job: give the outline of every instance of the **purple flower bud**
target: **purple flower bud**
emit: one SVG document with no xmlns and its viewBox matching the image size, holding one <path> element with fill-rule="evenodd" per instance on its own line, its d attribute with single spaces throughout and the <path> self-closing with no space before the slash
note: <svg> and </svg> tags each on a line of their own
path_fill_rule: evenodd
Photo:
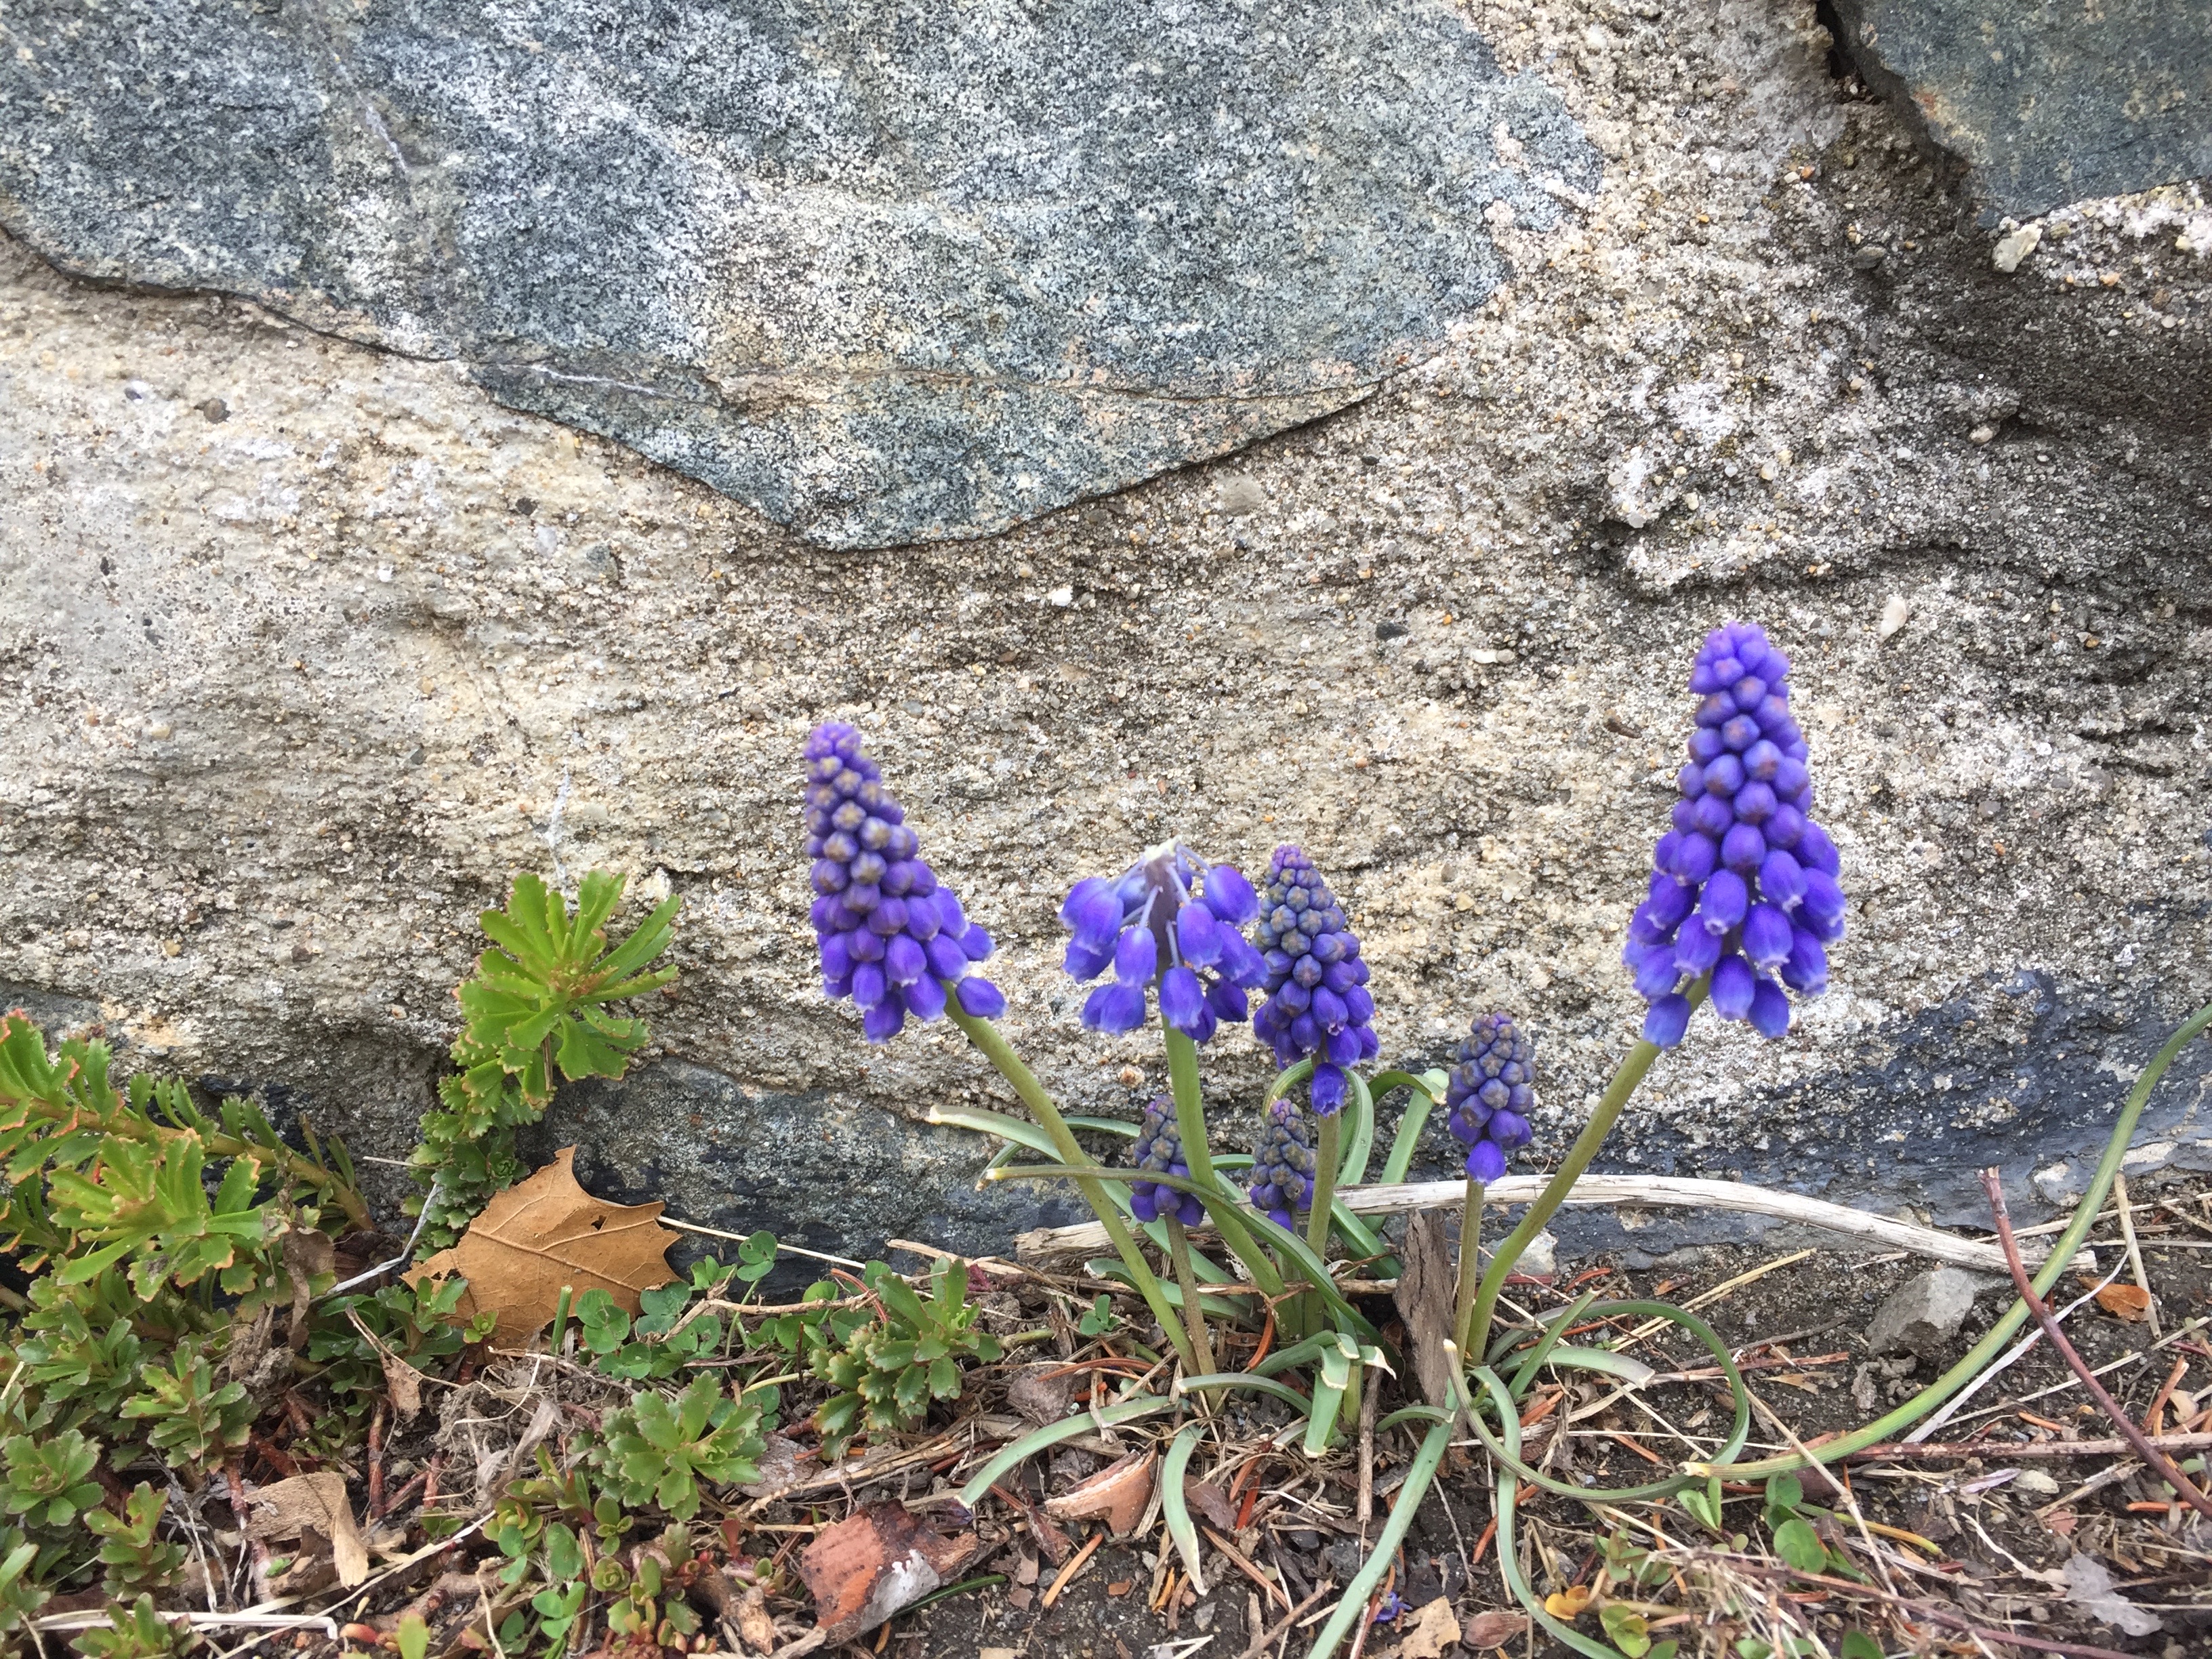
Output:
<svg viewBox="0 0 2212 1659">
<path fill-rule="evenodd" d="M 1777 766 L 1772 781 L 1772 787 L 1778 798 L 1794 800 L 1809 786 L 1809 772 L 1802 759 L 1793 758 L 1785 754 Z"/>
<path fill-rule="evenodd" d="M 1747 783 L 1735 797 L 1734 806 L 1735 816 L 1740 822 L 1754 825 L 1762 824 L 1771 817 L 1778 806 L 1773 790 L 1764 783 L 1754 781 Z"/>
<path fill-rule="evenodd" d="M 1161 1013 L 1169 1024 L 1179 1030 L 1192 1034 L 1207 1015 L 1204 993 L 1196 974 L 1188 967 L 1178 965 L 1170 967 L 1162 975 L 1159 991 Z"/>
<path fill-rule="evenodd" d="M 906 905 L 905 931 L 918 941 L 926 943 L 942 931 L 941 917 L 933 894 L 915 893 Z"/>
<path fill-rule="evenodd" d="M 1756 721 L 1749 714 L 1737 714 L 1725 722 L 1720 729 L 1720 735 L 1726 748 L 1739 754 L 1749 749 L 1760 737 Z"/>
<path fill-rule="evenodd" d="M 908 1012 L 924 1022 L 933 1021 L 943 1013 L 945 1002 L 945 983 L 934 978 L 926 975 L 911 985 L 904 988 L 902 993 Z"/>
<path fill-rule="evenodd" d="M 1747 887 L 1741 876 L 1730 868 L 1719 871 L 1706 883 L 1698 913 L 1705 930 L 1717 936 L 1741 924 L 1750 902 Z"/>
<path fill-rule="evenodd" d="M 1763 902 L 1752 907 L 1744 922 L 1741 937 L 1744 953 L 1761 969 L 1772 969 L 1788 957 L 1791 945 L 1791 926 L 1782 908 L 1771 903 Z"/>
<path fill-rule="evenodd" d="M 1507 1167 L 1505 1154 L 1494 1142 L 1486 1139 L 1474 1143 L 1465 1159 L 1465 1172 L 1468 1177 L 1480 1184 L 1489 1184 L 1503 1177 Z"/>
<path fill-rule="evenodd" d="M 855 1004 L 865 1011 L 872 1009 L 884 1001 L 888 989 L 885 975 L 880 965 L 870 962 L 855 966 L 851 977 L 852 993 Z"/>
<path fill-rule="evenodd" d="M 1798 902 L 1804 890 L 1804 874 L 1796 860 L 1789 853 L 1778 848 L 1769 853 L 1759 867 L 1759 884 L 1761 894 L 1768 900 L 1787 909 Z"/>
<path fill-rule="evenodd" d="M 979 924 L 971 924 L 960 938 L 960 945 L 967 958 L 973 963 L 988 959 L 994 949 L 994 943 L 988 933 Z"/>
<path fill-rule="evenodd" d="M 1674 874 L 1692 889 L 1698 887 L 1711 876 L 1719 862 L 1717 847 L 1712 836 L 1705 834 L 1686 835 L 1679 844 L 1674 862 Z"/>
<path fill-rule="evenodd" d="M 1060 918 L 1073 930 L 1077 942 L 1095 951 L 1109 951 L 1122 921 L 1122 908 L 1109 883 L 1102 878 L 1090 876 L 1077 883 L 1060 908 Z"/>
<path fill-rule="evenodd" d="M 864 1010 L 863 1031 L 867 1042 L 879 1044 L 887 1042 L 900 1032 L 905 1022 L 905 1009 L 896 1000 L 887 1000 Z"/>
<path fill-rule="evenodd" d="M 1268 977 L 1268 971 L 1260 952 L 1240 933 L 1224 928 L 1218 936 L 1222 951 L 1218 967 L 1224 977 L 1249 990 L 1261 988 Z"/>
<path fill-rule="evenodd" d="M 1662 926 L 1653 902 L 1648 900 L 1632 913 L 1629 928 L 1629 939 L 1634 943 L 1656 945 L 1670 941 L 1675 935 L 1678 925 Z"/>
<path fill-rule="evenodd" d="M 1673 948 L 1657 947 L 1650 950 L 1636 968 L 1635 989 L 1647 1001 L 1654 1000 L 1674 989 L 1681 976 Z"/>
<path fill-rule="evenodd" d="M 1804 816 L 1795 808 L 1785 804 L 1778 806 L 1774 814 L 1763 827 L 1763 834 L 1771 846 L 1791 849 L 1798 846 L 1805 823 Z"/>
<path fill-rule="evenodd" d="M 1709 795 L 1732 799 L 1745 780 L 1741 762 L 1734 754 L 1724 754 L 1704 769 L 1704 781 L 1705 791 Z"/>
<path fill-rule="evenodd" d="M 1801 907 L 1810 927 L 1827 943 L 1826 928 L 1840 926 L 1846 908 L 1845 896 L 1832 875 L 1818 867 L 1803 871 L 1804 889 Z"/>
<path fill-rule="evenodd" d="M 1063 965 L 1066 974 L 1080 981 L 1086 982 L 1096 978 L 1111 961 L 1111 951 L 1097 951 L 1090 949 L 1079 941 L 1072 940 L 1066 947 Z"/>
<path fill-rule="evenodd" d="M 1786 1033 L 1790 1024 L 1791 1012 L 1788 997 L 1780 987 L 1770 981 L 1761 980 L 1754 994 L 1748 1017 L 1753 1028 L 1769 1039 L 1778 1038 Z"/>
<path fill-rule="evenodd" d="M 962 1010 L 972 1018 L 995 1019 L 1006 1012 L 1007 1002 L 1004 994 L 989 981 L 972 975 L 958 981 L 953 988 Z"/>
<path fill-rule="evenodd" d="M 1818 997 L 1826 992 L 1828 971 L 1825 951 L 1817 938 L 1805 928 L 1794 929 L 1790 953 L 1780 969 L 1783 981 L 1789 988 L 1807 997 Z"/>
<path fill-rule="evenodd" d="M 883 967 L 884 974 L 892 984 L 910 986 L 925 975 L 927 965 L 922 946 L 909 936 L 902 933 L 887 940 Z"/>
<path fill-rule="evenodd" d="M 905 927 L 907 917 L 907 906 L 905 901 L 894 897 L 882 898 L 867 917 L 870 930 L 886 939 L 902 933 Z"/>
<path fill-rule="evenodd" d="M 840 892 L 848 883 L 848 866 L 829 858 L 817 859 L 811 870 L 811 882 L 816 892 L 826 896 Z"/>
<path fill-rule="evenodd" d="M 820 942 L 821 970 L 826 979 L 843 979 L 848 977 L 853 969 L 853 960 L 846 935 L 832 933 L 823 938 Z"/>
<path fill-rule="evenodd" d="M 968 963 L 968 957 L 957 941 L 949 935 L 941 933 L 925 944 L 923 949 L 933 973 L 941 979 L 956 980 L 964 975 Z"/>
<path fill-rule="evenodd" d="M 1696 896 L 1690 888 L 1668 875 L 1655 874 L 1650 881 L 1647 905 L 1653 921 L 1665 932 L 1670 933 L 1688 915 Z"/>
<path fill-rule="evenodd" d="M 1226 980 L 1217 979 L 1207 988 L 1206 997 L 1209 1004 L 1221 1020 L 1234 1024 L 1245 1020 L 1249 1013 L 1249 1000 L 1245 989 Z"/>
<path fill-rule="evenodd" d="M 1310 1086 L 1310 1102 L 1316 1116 L 1332 1116 L 1341 1109 L 1346 1096 L 1346 1081 L 1345 1073 L 1338 1066 L 1326 1062 L 1316 1064 Z"/>
<path fill-rule="evenodd" d="M 1495 1111 L 1488 1123 L 1486 1138 L 1504 1151 L 1509 1152 L 1529 1143 L 1533 1137 L 1531 1127 L 1525 1119 L 1510 1109 Z"/>
<path fill-rule="evenodd" d="M 1146 1002 L 1143 985 L 1117 981 L 1097 988 L 1089 996 L 1080 1014 L 1085 1027 L 1117 1036 L 1136 1029 L 1145 1022 Z"/>
<path fill-rule="evenodd" d="M 1258 910 L 1256 898 L 1250 883 L 1233 866 L 1218 864 L 1209 866 L 1202 878 L 1204 902 L 1218 919 L 1233 927 L 1242 927 L 1250 921 Z"/>
<path fill-rule="evenodd" d="M 1679 792 L 1685 798 L 1693 799 L 1705 792 L 1705 769 L 1695 762 L 1686 764 L 1679 769 L 1676 781 Z"/>
<path fill-rule="evenodd" d="M 1767 851 L 1763 836 L 1754 825 L 1741 823 L 1732 826 L 1723 839 L 1721 848 L 1721 860 L 1729 871 L 1743 877 L 1756 872 Z"/>
<path fill-rule="evenodd" d="M 1744 752 L 1744 763 L 1747 774 L 1753 781 L 1771 783 L 1783 758 L 1781 752 L 1771 741 L 1762 738 L 1753 744 Z"/>
<path fill-rule="evenodd" d="M 1835 878 L 1840 872 L 1840 858 L 1829 837 L 1817 824 L 1808 822 L 1795 852 L 1801 864 Z"/>
<path fill-rule="evenodd" d="M 1687 744 L 1687 750 L 1692 760 L 1702 765 L 1715 759 L 1727 749 L 1727 744 L 1719 730 L 1710 727 L 1700 726 L 1694 729 Z"/>
<path fill-rule="evenodd" d="M 1716 932 L 1706 927 L 1685 927 L 1676 942 L 1674 962 L 1680 974 L 1694 979 L 1710 972 L 1721 954 L 1723 931 Z"/>
<path fill-rule="evenodd" d="M 950 887 L 940 885 L 932 896 L 939 917 L 941 931 L 957 939 L 965 933 L 969 924 L 957 898 Z"/>
<path fill-rule="evenodd" d="M 1692 817 L 1694 828 L 1717 843 L 1734 823 L 1732 806 L 1728 800 L 1709 794 L 1700 798 L 1692 807 Z"/>
<path fill-rule="evenodd" d="M 1732 953 L 1723 957 L 1712 971 L 1710 989 L 1711 1006 L 1723 1020 L 1741 1020 L 1748 1014 L 1758 981 L 1749 964 L 1741 957 Z"/>
<path fill-rule="evenodd" d="M 1183 960 L 1197 967 L 1211 967 L 1219 959 L 1219 928 L 1210 908 L 1202 903 L 1194 902 L 1182 907 L 1176 918 L 1177 943 Z"/>
<path fill-rule="evenodd" d="M 854 963 L 882 963 L 885 953 L 885 941 L 878 935 L 866 929 L 864 922 L 842 935 Z"/>
<path fill-rule="evenodd" d="M 1686 1030 L 1691 1008 L 1686 997 L 1678 994 L 1663 997 L 1652 1004 L 1647 1013 L 1642 1032 L 1643 1040 L 1662 1048 L 1671 1048 L 1680 1044 Z"/>
<path fill-rule="evenodd" d="M 1116 981 L 1140 987 L 1151 983 L 1158 965 L 1157 941 L 1148 927 L 1138 924 L 1123 932 L 1115 946 L 1114 963 Z"/>
<path fill-rule="evenodd" d="M 1326 1031 L 1338 1030 L 1346 1024 L 1347 1013 L 1341 998 L 1322 986 L 1312 992 L 1311 1011 Z"/>
</svg>

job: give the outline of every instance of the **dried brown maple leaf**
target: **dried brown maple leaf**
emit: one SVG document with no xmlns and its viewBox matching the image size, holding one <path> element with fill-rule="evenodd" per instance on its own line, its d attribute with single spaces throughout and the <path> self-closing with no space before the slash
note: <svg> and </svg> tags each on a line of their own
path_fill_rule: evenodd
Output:
<svg viewBox="0 0 2212 1659">
<path fill-rule="evenodd" d="M 258 1489 L 252 1495 L 253 1510 L 248 1534 L 255 1538 L 298 1538 L 310 1531 L 328 1542 L 340 1583 L 350 1589 L 367 1579 L 370 1565 L 348 1500 L 343 1476 L 333 1471 L 291 1476 Z"/>
<path fill-rule="evenodd" d="M 469 1283 L 457 1312 L 463 1321 L 484 1310 L 496 1311 L 494 1343 L 512 1347 L 526 1340 L 554 1316 L 564 1285 L 579 1296 L 590 1288 L 604 1288 L 632 1316 L 640 1311 L 639 1292 L 673 1279 L 664 1255 L 678 1235 L 659 1224 L 662 1203 L 624 1207 L 585 1193 L 573 1176 L 574 1146 L 560 1150 L 553 1162 L 493 1198 L 454 1246 L 434 1255 L 405 1278 L 412 1285 L 458 1274 Z"/>
</svg>

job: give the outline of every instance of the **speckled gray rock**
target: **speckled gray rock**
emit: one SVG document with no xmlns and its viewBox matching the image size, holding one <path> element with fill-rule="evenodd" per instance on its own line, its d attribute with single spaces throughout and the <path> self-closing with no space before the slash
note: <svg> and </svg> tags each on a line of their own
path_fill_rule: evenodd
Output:
<svg viewBox="0 0 2212 1659">
<path fill-rule="evenodd" d="M 2212 208 L 2195 185 L 2066 206 L 2012 273 L 1889 106 L 1843 89 L 1808 4 L 1725 0 L 1714 8 L 1489 0 L 1478 11 L 1507 77 L 1539 74 L 1606 158 L 1591 199 L 1553 232 L 1494 228 L 1513 275 L 1427 359 L 1337 416 L 981 541 L 836 556 L 615 443 L 496 404 L 459 362 L 425 362 L 313 333 L 253 304 L 95 287 L 0 243 L 0 979 L 127 1043 L 133 1061 L 256 1087 L 377 1157 L 404 1157 L 443 1057 L 480 910 L 516 871 L 611 866 L 684 896 L 679 983 L 651 1006 L 659 1065 L 557 1125 L 633 1196 L 665 1179 L 687 1218 L 866 1253 L 933 1218 L 968 1241 L 1041 1194 L 971 1191 L 988 1149 L 928 1128 L 933 1106 L 1019 1106 L 942 1022 L 876 1049 L 818 993 L 794 792 L 805 728 L 824 716 L 860 722 L 940 867 L 999 941 L 1007 1036 L 1071 1109 L 1128 1115 L 1163 1085 L 1156 1040 L 1087 1034 L 1060 963 L 1059 894 L 1167 833 L 1257 870 L 1277 840 L 1303 843 L 1350 908 L 1372 964 L 1385 1058 L 1443 1054 L 1480 1009 L 1510 1007 L 1540 1035 L 1540 1160 L 1567 1145 L 1642 1014 L 1618 957 L 1691 714 L 1681 681 L 1699 633 L 1735 614 L 1761 620 L 1795 659 L 1820 795 L 1854 902 L 1829 993 L 1778 1043 L 1705 1020 L 1639 1091 L 1601 1166 L 1744 1178 L 1951 1223 L 1986 1221 L 1973 1171 L 1997 1163 L 2023 1221 L 2080 1190 L 2135 1069 L 2212 987 Z M 2212 1160 L 2212 1042 L 2176 1062 L 2128 1170 Z M 1204 1056 L 1228 1140 L 1249 1136 L 1265 1057 L 1233 1031 Z M 812 1117 L 836 1133 L 807 1180 L 764 1179 L 703 1149 L 796 1146 Z M 1680 1241 L 1656 1216 L 1563 1217 L 1562 1251 Z M 910 1194 L 830 1181 L 894 1160 Z M 1437 1125 L 1418 1167 L 1442 1172 L 1452 1145 Z"/>
<path fill-rule="evenodd" d="M 0 25 L 0 222 L 69 270 L 138 284 L 242 294 L 323 330 L 465 365 L 500 401 L 611 436 L 835 548 L 973 535 L 1249 442 L 1365 397 L 1387 372 L 1430 352 L 1503 278 L 1494 225 L 1547 226 L 1596 182 L 1597 156 L 1539 77 L 1501 75 L 1483 40 L 1449 0 L 1296 0 L 1266 5 L 786 3 L 615 0 L 255 7 L 220 0 L 141 0 L 103 8 L 19 6 Z"/>
<path fill-rule="evenodd" d="M 1940 1357 L 1970 1315 L 1981 1283 L 1976 1275 L 1957 1267 L 1945 1267 L 1911 1277 L 1887 1298 L 1875 1314 L 1867 1331 L 1869 1350 L 1878 1356 L 1909 1352 L 1927 1359 Z"/>
<path fill-rule="evenodd" d="M 1929 137 L 1966 165 L 1972 190 L 2002 210 L 2025 220 L 2075 200 L 2131 192 L 2212 174 L 2212 3 L 2206 0 L 2112 0 L 2091 7 L 2069 0 L 1835 0 L 1845 48 L 1872 83 L 1918 114 Z"/>
</svg>

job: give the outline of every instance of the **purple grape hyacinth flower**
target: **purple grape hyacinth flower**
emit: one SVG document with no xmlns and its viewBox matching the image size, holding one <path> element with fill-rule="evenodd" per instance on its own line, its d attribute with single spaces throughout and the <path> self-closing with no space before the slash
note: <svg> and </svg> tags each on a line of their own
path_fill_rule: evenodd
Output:
<svg viewBox="0 0 2212 1659">
<path fill-rule="evenodd" d="M 1263 984 L 1266 965 L 1240 930 L 1253 916 L 1256 902 L 1249 883 L 1231 866 L 1206 863 L 1176 842 L 1155 846 L 1117 880 L 1087 877 L 1071 890 L 1059 914 L 1073 932 L 1064 966 L 1079 982 L 1095 980 L 1110 966 L 1114 977 L 1087 997 L 1081 1016 L 1085 1026 L 1117 1035 L 1133 1030 L 1146 1019 L 1147 990 L 1157 989 L 1161 1014 L 1168 1024 L 1200 1043 L 1210 1039 L 1220 1021 L 1243 1021 L 1249 1012 L 1247 992 Z"/>
<path fill-rule="evenodd" d="M 1291 1229 L 1294 1212 L 1311 1207 L 1317 1164 L 1310 1133 L 1291 1102 L 1279 1099 L 1269 1108 L 1267 1120 L 1255 1151 L 1249 1193 L 1253 1206 L 1284 1228 Z"/>
<path fill-rule="evenodd" d="M 1277 847 L 1259 903 L 1258 943 L 1266 967 L 1267 999 L 1254 1018 L 1254 1034 L 1272 1045 L 1281 1066 L 1310 1056 L 1315 1065 L 1309 1092 L 1315 1114 L 1328 1117 L 1341 1109 L 1346 1092 L 1346 1066 L 1375 1057 L 1380 1043 L 1370 1027 L 1375 1003 L 1366 988 L 1370 970 L 1340 906 L 1310 860 L 1297 846 Z"/>
<path fill-rule="evenodd" d="M 818 725 L 804 747 L 808 770 L 803 803 L 815 895 L 811 914 L 817 938 L 825 995 L 851 999 L 861 1011 L 867 1041 L 880 1044 L 898 1033 L 909 1013 L 926 1021 L 939 1017 L 951 996 L 970 1018 L 994 1018 L 1006 1008 L 1005 995 L 988 980 L 969 976 L 970 966 L 988 957 L 994 946 L 987 931 L 966 918 L 955 895 L 919 857 L 918 837 L 882 781 L 880 768 L 862 754 L 860 733 L 848 723 Z"/>
<path fill-rule="evenodd" d="M 1133 1152 L 1133 1164 L 1139 1169 L 1188 1179 L 1190 1173 L 1182 1152 L 1174 1107 L 1170 1097 L 1161 1095 L 1147 1104 Z M 1131 1186 L 1131 1210 L 1139 1222 L 1149 1222 L 1162 1216 L 1175 1215 L 1186 1225 L 1196 1225 L 1204 1217 L 1204 1208 L 1198 1197 L 1161 1184 L 1139 1181 Z"/>
<path fill-rule="evenodd" d="M 1649 1006 L 1644 1040 L 1666 1048 L 1681 1042 L 1691 1011 L 1680 985 L 1707 975 L 1714 1011 L 1773 1038 L 1786 1033 L 1792 1012 L 1787 990 L 1818 997 L 1828 981 L 1826 948 L 1843 938 L 1845 905 L 1836 847 L 1810 817 L 1813 803 L 1806 740 L 1789 710 L 1789 660 L 1756 625 L 1735 621 L 1706 636 L 1692 669 L 1688 688 L 1702 696 L 1669 830 L 1656 843 L 1650 892 L 1632 919 L 1623 958 Z"/>
<path fill-rule="evenodd" d="M 1487 1184 L 1504 1175 L 1508 1154 L 1528 1144 L 1534 1135 L 1528 1116 L 1534 1106 L 1533 1039 L 1508 1014 L 1491 1012 L 1478 1017 L 1456 1049 L 1449 1078 L 1446 1099 L 1450 1132 L 1469 1148 L 1464 1169 L 1471 1179 Z"/>
</svg>

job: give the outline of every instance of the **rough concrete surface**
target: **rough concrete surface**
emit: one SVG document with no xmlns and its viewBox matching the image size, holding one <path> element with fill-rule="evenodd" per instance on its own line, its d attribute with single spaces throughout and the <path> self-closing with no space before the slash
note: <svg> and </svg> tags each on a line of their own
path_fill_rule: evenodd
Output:
<svg viewBox="0 0 2212 1659">
<path fill-rule="evenodd" d="M 515 0 L 252 7 L 222 0 L 128 0 L 110 7 L 29 4 L 0 21 L 0 225 L 68 270 L 113 281 L 243 295 L 314 327 L 466 366 L 498 401 L 612 436 L 833 547 L 974 535 L 1237 447 L 1354 402 L 1481 302 L 1505 275 L 1494 226 L 1549 227 L 1595 182 L 1599 160 L 1540 73 L 1502 76 L 1469 19 L 1447 0 L 1291 0 L 1277 4 L 968 3 Z"/>
<path fill-rule="evenodd" d="M 1009 1035 L 1070 1107 L 1127 1114 L 1162 1084 L 1156 1041 L 1082 1032 L 1052 911 L 1065 887 L 1169 833 L 1255 871 L 1278 839 L 1301 841 L 1348 902 L 1369 950 L 1386 1057 L 1439 1054 L 1483 1007 L 1516 1009 L 1540 1033 L 1537 1160 L 1558 1155 L 1641 1014 L 1617 957 L 1692 708 L 1680 686 L 1700 631 L 1732 615 L 1761 619 L 1796 657 L 1819 795 L 1854 902 L 1832 990 L 1778 1043 L 1704 1017 L 1638 1097 L 1607 1162 L 1791 1184 L 1836 1199 L 1972 1221 L 1983 1162 L 2053 1200 L 2080 1187 L 2135 1066 L 2212 988 L 2212 791 L 2204 720 L 2212 659 L 2212 210 L 2195 185 L 2065 208 L 2010 272 L 1893 109 L 1839 87 L 1808 7 L 1495 4 L 1471 8 L 1505 76 L 1540 76 L 1604 156 L 1591 198 L 1547 234 L 1498 228 L 1512 280 L 1373 400 L 1242 453 L 976 542 L 835 556 L 616 444 L 501 407 L 465 371 L 323 336 L 233 299 L 115 292 L 59 275 L 18 244 L 0 256 L 0 979 L 85 1011 L 146 1062 L 271 1086 L 374 1156 L 403 1155 L 441 1058 L 481 908 L 515 871 L 613 865 L 684 895 L 681 986 L 652 1011 L 663 1067 L 557 1109 L 613 1179 L 651 1184 L 687 1219 L 868 1247 L 939 1218 L 967 1243 L 1029 1220 L 1034 1194 L 968 1191 L 985 1150 L 914 1126 L 933 1103 L 1012 1098 L 941 1024 L 873 1051 L 815 988 L 795 799 L 803 731 L 824 715 L 864 725 L 936 863 L 1000 942 Z M 2175 1066 L 2132 1165 L 2212 1158 L 2203 1046 Z M 1205 1060 L 1218 1098 L 1249 1103 L 1267 1071 L 1248 1034 L 1230 1033 Z M 819 1137 L 826 1162 L 797 1179 L 792 1136 Z M 1635 1246 L 1667 1231 L 1624 1214 L 1607 1237 Z"/>
</svg>

